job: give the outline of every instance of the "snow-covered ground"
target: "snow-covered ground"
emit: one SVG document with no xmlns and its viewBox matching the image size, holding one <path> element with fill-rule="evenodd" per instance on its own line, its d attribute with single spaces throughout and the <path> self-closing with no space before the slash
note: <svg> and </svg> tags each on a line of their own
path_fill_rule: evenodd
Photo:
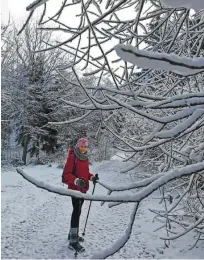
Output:
<svg viewBox="0 0 204 260">
<path fill-rule="evenodd" d="M 14 170 L 2 172 L 2 188 L 1 192 L 2 196 L 2 235 L 1 239 L 2 253 L 2 258 L 30 258 L 38 259 L 42 258 L 61 259 L 69 259 L 74 257 L 73 252 L 68 249 L 67 232 L 68 234 L 72 206 L 70 198 L 51 193 L 37 188 L 25 180 Z M 161 207 L 158 202 L 159 193 L 157 190 L 152 196 L 143 201 L 138 211 L 132 235 L 129 241 L 120 251 L 110 258 L 179 258 L 200 259 L 204 257 L 204 245 L 199 242 L 193 250 L 189 251 L 190 246 L 194 243 L 192 233 L 171 243 L 169 248 L 164 247 L 164 242 L 158 237 L 166 234 L 159 232 L 152 232 L 162 224 L 152 221 L 154 216 L 148 209 Z M 92 202 L 92 204 L 85 237 L 84 246 L 87 250 L 79 256 L 82 258 L 90 258 L 93 254 L 111 246 L 123 233 L 127 227 L 133 206 L 132 204 L 126 204 L 111 208 L 105 203 L 102 207 L 100 202 Z M 120 173 L 121 169 L 127 167 L 127 165 L 115 157 L 111 160 L 100 163 L 94 163 L 91 167 L 91 172 L 99 174 L 100 180 L 106 183 L 117 185 L 132 181 L 129 175 Z M 62 186 L 61 181 L 61 177 L 62 169 L 57 168 L 57 164 L 53 164 L 52 167 L 44 166 L 28 166 L 23 169 L 37 179 L 47 183 Z M 81 233 L 86 219 L 89 202 L 85 201 L 82 212 L 81 219 Z M 96 194 L 107 194 L 106 190 L 98 184 L 96 187 Z M 89 193 L 93 189 L 91 185 Z"/>
</svg>

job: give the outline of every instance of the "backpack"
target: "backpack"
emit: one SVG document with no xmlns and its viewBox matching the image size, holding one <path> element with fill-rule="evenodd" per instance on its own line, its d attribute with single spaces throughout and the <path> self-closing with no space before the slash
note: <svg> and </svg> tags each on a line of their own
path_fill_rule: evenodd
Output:
<svg viewBox="0 0 204 260">
<path fill-rule="evenodd" d="M 75 175 L 76 171 L 76 162 L 77 160 L 74 154 L 74 164 L 72 172 L 73 175 Z M 62 183 L 66 184 L 66 181 L 65 176 L 64 178 L 66 164 L 65 164 L 62 175 Z"/>
</svg>

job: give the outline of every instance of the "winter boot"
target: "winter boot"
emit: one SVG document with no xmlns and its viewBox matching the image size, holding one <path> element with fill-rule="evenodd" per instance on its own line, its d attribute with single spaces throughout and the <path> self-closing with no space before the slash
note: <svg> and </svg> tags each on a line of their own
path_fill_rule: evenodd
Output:
<svg viewBox="0 0 204 260">
<path fill-rule="evenodd" d="M 81 252 L 85 251 L 85 248 L 82 246 L 81 246 L 79 242 L 77 242 L 71 243 L 70 241 L 68 248 L 69 248 L 76 251 L 77 252 Z"/>
</svg>

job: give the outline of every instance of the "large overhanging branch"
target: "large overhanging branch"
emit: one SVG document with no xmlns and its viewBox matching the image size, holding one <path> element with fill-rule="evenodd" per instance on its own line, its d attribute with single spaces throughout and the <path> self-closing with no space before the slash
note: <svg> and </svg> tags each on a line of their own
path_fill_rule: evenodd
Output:
<svg viewBox="0 0 204 260">
<path fill-rule="evenodd" d="M 66 190 L 62 188 L 51 186 L 53 185 L 46 184 L 41 181 L 39 181 L 25 173 L 22 169 L 18 168 L 17 167 L 17 172 L 24 178 L 28 181 L 35 185 L 36 187 L 41 188 L 54 193 L 65 196 L 74 196 L 78 198 L 82 198 L 86 200 L 96 201 L 119 202 L 139 202 L 148 196 L 153 192 L 167 183 L 177 178 L 182 178 L 180 177 L 188 176 L 194 173 L 195 174 L 203 171 L 204 169 L 204 162 L 200 162 L 200 163 L 193 164 L 189 166 L 174 169 L 167 172 L 165 172 L 157 179 L 153 181 L 148 185 L 140 191 L 135 193 L 134 195 L 116 195 L 118 196 L 113 195 L 109 196 L 105 195 L 103 196 L 99 195 L 95 195 L 83 194 L 79 192 L 70 190 Z"/>
<path fill-rule="evenodd" d="M 124 235 L 122 236 L 118 239 L 116 241 L 110 248 L 105 249 L 102 251 L 98 253 L 94 253 L 91 259 L 104 259 L 114 254 L 120 250 L 128 241 L 131 236 L 133 226 L 135 221 L 136 215 L 139 205 L 138 201 L 137 203 L 135 203 L 135 204 L 130 217 L 130 221 L 126 230 L 125 231 Z"/>
</svg>

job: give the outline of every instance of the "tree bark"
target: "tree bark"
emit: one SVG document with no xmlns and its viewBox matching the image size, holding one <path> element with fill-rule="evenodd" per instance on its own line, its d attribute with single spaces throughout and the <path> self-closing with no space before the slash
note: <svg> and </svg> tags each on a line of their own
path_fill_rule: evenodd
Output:
<svg viewBox="0 0 204 260">
<path fill-rule="evenodd" d="M 27 155 L 28 147 L 28 136 L 27 134 L 24 138 L 23 143 L 23 151 L 22 160 L 24 164 L 25 166 L 26 164 Z"/>
</svg>

